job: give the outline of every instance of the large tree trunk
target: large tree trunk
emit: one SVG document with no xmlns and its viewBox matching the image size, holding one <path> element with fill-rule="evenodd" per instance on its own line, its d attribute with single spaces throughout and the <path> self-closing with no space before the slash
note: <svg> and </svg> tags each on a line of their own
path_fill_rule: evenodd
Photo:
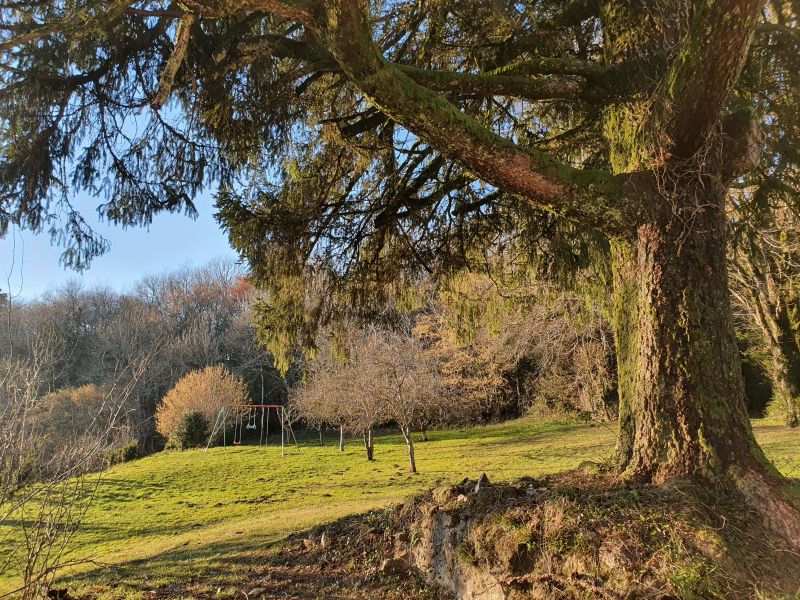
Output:
<svg viewBox="0 0 800 600">
<path fill-rule="evenodd" d="M 698 202 L 699 186 L 687 181 L 686 190 L 671 190 L 663 200 L 663 213 L 639 228 L 636 241 L 614 243 L 615 313 L 620 394 L 620 461 L 628 476 L 658 483 L 672 477 L 701 476 L 714 480 L 728 466 L 758 451 L 749 423 L 727 284 L 725 221 L 722 208 L 723 189 L 705 190 L 702 203 Z M 671 203 L 697 207 L 690 222 L 675 217 Z"/>
<path fill-rule="evenodd" d="M 784 482 L 765 457 L 754 439 L 747 412 L 727 282 L 724 200 L 725 188 L 710 177 L 683 180 L 677 176 L 669 186 L 656 177 L 648 191 L 638 182 L 643 204 L 658 206 L 651 221 L 639 227 L 635 240 L 615 240 L 612 246 L 615 296 L 614 325 L 617 341 L 620 406 L 619 461 L 624 477 L 643 482 L 660 483 L 672 478 L 685 478 L 723 487 L 733 484 L 760 510 L 769 523 L 800 548 L 800 515 L 790 499 Z"/>
</svg>

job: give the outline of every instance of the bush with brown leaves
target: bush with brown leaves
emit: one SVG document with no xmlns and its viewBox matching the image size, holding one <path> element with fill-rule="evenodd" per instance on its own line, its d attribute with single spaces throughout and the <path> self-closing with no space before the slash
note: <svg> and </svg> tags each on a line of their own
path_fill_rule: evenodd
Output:
<svg viewBox="0 0 800 600">
<path fill-rule="evenodd" d="M 194 411 L 200 411 L 209 423 L 213 424 L 222 408 L 249 403 L 247 387 L 242 379 L 235 377 L 221 364 L 190 372 L 185 376 L 166 394 L 156 412 L 156 425 L 158 432 L 168 438 L 172 436 L 185 414 Z"/>
</svg>

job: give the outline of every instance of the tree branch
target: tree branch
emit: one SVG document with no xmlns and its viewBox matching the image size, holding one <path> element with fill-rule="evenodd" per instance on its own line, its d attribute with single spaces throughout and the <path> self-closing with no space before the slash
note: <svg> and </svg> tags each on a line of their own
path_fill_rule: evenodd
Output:
<svg viewBox="0 0 800 600">
<path fill-rule="evenodd" d="M 598 80 L 608 73 L 609 69 L 600 63 L 569 57 L 562 58 L 537 57 L 530 59 L 520 60 L 492 70 L 489 74 L 494 75 L 513 75 L 522 76 L 555 74 L 556 75 L 572 75 L 581 76 L 591 80 Z"/>
<path fill-rule="evenodd" d="M 761 0 L 696 0 L 689 30 L 680 52 L 660 86 L 667 105 L 668 118 L 664 132 L 672 143 L 671 153 L 681 158 L 689 158 L 700 148 L 717 121 L 724 102 L 735 83 L 744 64 L 755 30 L 762 4 Z M 657 102 L 655 110 L 661 110 Z"/>
<path fill-rule="evenodd" d="M 79 10 L 67 18 L 54 23 L 42 24 L 34 29 L 22 34 L 18 35 L 0 43 L 0 53 L 32 42 L 36 42 L 45 38 L 56 32 L 68 32 L 73 29 L 85 26 L 87 20 L 94 18 L 101 18 L 105 20 L 113 20 L 125 13 L 132 0 L 116 0 L 106 7 L 102 15 L 97 17 L 91 17 L 88 6 Z"/>
<path fill-rule="evenodd" d="M 301 23 L 309 29 L 315 30 L 318 26 L 314 16 L 316 5 L 312 0 L 183 0 L 182 3 L 192 12 L 200 16 L 218 19 L 253 12 L 261 12 L 275 15 L 293 21 Z"/>
<path fill-rule="evenodd" d="M 631 227 L 625 208 L 619 199 L 620 181 L 606 173 L 573 168 L 540 151 L 522 148 L 487 129 L 480 123 L 462 112 L 437 93 L 418 84 L 399 67 L 388 62 L 374 46 L 366 18 L 357 0 L 330 0 L 326 5 L 325 39 L 339 65 L 377 108 L 433 146 L 445 156 L 459 163 L 488 183 L 506 191 L 524 196 L 544 208 L 605 232 L 617 234 Z"/>
<path fill-rule="evenodd" d="M 176 33 L 176 38 L 173 51 L 164 68 L 161 74 L 157 92 L 151 103 L 151 107 L 157 111 L 161 109 L 168 99 L 171 93 L 176 75 L 185 58 L 191 34 L 191 29 L 196 20 L 196 16 L 192 14 L 188 13 L 182 16 L 179 21 Z"/>
<path fill-rule="evenodd" d="M 407 65 L 397 65 L 398 69 L 416 82 L 432 90 L 443 92 L 472 93 L 513 97 L 534 101 L 556 99 L 573 99 L 579 97 L 584 88 L 583 84 L 573 79 L 535 79 L 506 75 L 464 73 L 447 71 L 426 70 Z"/>
<path fill-rule="evenodd" d="M 540 78 L 535 80 L 528 77 L 485 73 L 467 73 L 421 69 L 413 66 L 392 63 L 401 71 L 416 82 L 435 91 L 451 93 L 478 94 L 493 96 L 504 96 L 534 101 L 561 99 L 576 99 L 583 98 L 586 85 L 575 79 Z M 307 42 L 271 35 L 251 41 L 242 41 L 233 47 L 242 58 L 250 62 L 267 52 L 282 58 L 289 58 L 311 63 L 316 71 L 342 72 L 341 68 L 332 55 L 324 49 Z M 220 55 L 219 61 L 231 52 L 226 49 Z"/>
</svg>

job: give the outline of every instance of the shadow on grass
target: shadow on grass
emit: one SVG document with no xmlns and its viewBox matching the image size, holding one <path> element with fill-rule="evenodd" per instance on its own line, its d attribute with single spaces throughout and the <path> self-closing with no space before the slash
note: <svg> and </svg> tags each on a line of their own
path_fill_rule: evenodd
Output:
<svg viewBox="0 0 800 600">
<path fill-rule="evenodd" d="M 141 591 L 169 585 L 195 583 L 202 580 L 203 585 L 216 586 L 230 586 L 248 575 L 253 566 L 263 566 L 271 561 L 270 552 L 282 543 L 286 536 L 260 536 L 256 535 L 205 544 L 187 542 L 184 546 L 167 550 L 161 553 L 143 558 L 106 566 L 99 564 L 92 569 L 70 577 L 65 577 L 61 582 L 76 585 L 87 584 L 114 587 L 118 586 Z"/>
</svg>

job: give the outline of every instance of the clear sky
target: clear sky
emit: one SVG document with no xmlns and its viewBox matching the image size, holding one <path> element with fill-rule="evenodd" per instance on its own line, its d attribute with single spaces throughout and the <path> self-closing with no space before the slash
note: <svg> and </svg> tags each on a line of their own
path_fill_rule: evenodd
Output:
<svg viewBox="0 0 800 600">
<path fill-rule="evenodd" d="M 93 228 L 111 242 L 111 249 L 107 254 L 94 260 L 90 268 L 82 273 L 66 270 L 59 263 L 61 249 L 51 245 L 49 234 L 33 235 L 29 232 L 12 231 L 4 238 L 0 238 L 0 289 L 25 299 L 32 299 L 48 289 L 72 279 L 78 279 L 88 287 L 107 285 L 121 291 L 128 290 L 141 276 L 193 265 L 198 266 L 217 258 L 238 258 L 227 242 L 227 237 L 213 218 L 214 208 L 210 196 L 205 196 L 195 201 L 199 214 L 196 221 L 182 214 L 164 214 L 156 216 L 150 228 L 124 228 L 98 222 L 95 210 L 87 203 L 82 213 Z"/>
</svg>

